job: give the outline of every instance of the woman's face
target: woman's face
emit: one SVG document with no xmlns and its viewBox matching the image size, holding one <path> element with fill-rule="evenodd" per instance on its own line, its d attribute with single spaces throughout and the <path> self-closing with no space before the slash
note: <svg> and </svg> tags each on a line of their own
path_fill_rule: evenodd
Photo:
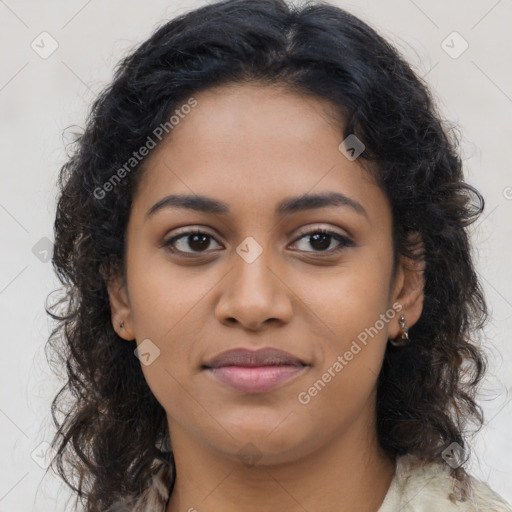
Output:
<svg viewBox="0 0 512 512">
<path fill-rule="evenodd" d="M 253 450 L 268 463 L 289 461 L 316 450 L 339 437 L 357 432 L 374 436 L 375 385 L 388 339 L 401 334 L 397 319 L 403 312 L 410 327 L 421 314 L 422 296 L 420 282 L 409 279 L 400 264 L 392 282 L 392 217 L 388 199 L 358 164 L 339 151 L 343 130 L 327 118 L 328 102 L 290 93 L 276 87 L 241 85 L 210 89 L 194 96 L 198 104 L 172 129 L 171 136 L 150 152 L 145 163 L 146 172 L 135 195 L 127 231 L 126 284 L 109 287 L 114 327 L 126 340 L 137 339 L 143 372 L 154 395 L 166 410 L 172 443 L 191 442 L 233 458 Z M 254 350 L 270 347 L 286 351 L 307 365 L 299 368 L 280 367 L 289 378 L 261 391 L 265 369 L 238 369 L 239 387 L 229 385 L 202 366 L 222 352 L 241 347 Z M 169 195 L 181 198 L 155 208 L 151 209 Z M 199 230 L 204 235 L 188 236 L 191 230 Z"/>
</svg>

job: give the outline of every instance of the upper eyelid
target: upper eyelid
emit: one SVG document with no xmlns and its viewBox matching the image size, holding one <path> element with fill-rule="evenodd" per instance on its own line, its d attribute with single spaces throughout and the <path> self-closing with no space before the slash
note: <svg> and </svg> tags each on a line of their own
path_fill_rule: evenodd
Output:
<svg viewBox="0 0 512 512">
<path fill-rule="evenodd" d="M 218 238 L 220 238 L 215 234 L 211 233 L 207 228 L 197 227 L 188 228 L 184 227 L 183 230 L 165 239 L 163 243 L 168 243 L 169 241 L 178 239 L 187 235 L 200 234 L 205 234 L 213 238 L 219 242 Z"/>
<path fill-rule="evenodd" d="M 331 232 L 338 235 L 346 238 L 351 239 L 351 235 L 345 233 L 339 232 L 334 228 L 323 226 L 325 225 L 318 224 L 313 226 L 300 229 L 298 233 L 295 236 L 294 241 L 303 236 L 314 232 L 323 230 Z M 183 227 L 183 231 L 178 232 L 167 239 L 167 241 L 189 234 L 199 233 L 203 233 L 208 235 L 213 238 L 218 239 L 218 235 L 211 232 L 209 228 L 197 227 Z"/>
<path fill-rule="evenodd" d="M 294 240 L 296 240 L 301 237 L 312 233 L 323 231 L 335 234 L 347 238 L 351 238 L 350 235 L 338 231 L 334 228 L 328 227 L 321 225 L 317 225 L 310 227 L 306 228 L 299 230 L 299 231 Z"/>
</svg>

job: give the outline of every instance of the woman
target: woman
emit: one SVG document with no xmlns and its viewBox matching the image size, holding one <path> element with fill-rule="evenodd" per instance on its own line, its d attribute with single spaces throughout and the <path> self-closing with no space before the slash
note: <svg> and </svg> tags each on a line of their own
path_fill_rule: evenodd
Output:
<svg viewBox="0 0 512 512">
<path fill-rule="evenodd" d="M 55 224 L 54 267 L 67 289 L 65 314 L 49 313 L 60 321 L 47 346 L 64 359 L 70 379 L 51 406 L 59 431 L 54 440 L 58 470 L 88 511 L 286 511 L 511 510 L 510 506 L 485 484 L 465 473 L 470 425 L 481 426 L 484 417 L 474 398 L 485 368 L 485 358 L 473 341 L 474 331 L 483 327 L 488 311 L 471 255 L 467 227 L 483 212 L 484 198 L 464 180 L 456 142 L 443 125 L 426 87 L 393 48 L 365 23 L 332 5 L 310 3 L 299 9 L 280 0 L 228 0 L 194 10 L 165 24 L 119 65 L 113 82 L 95 102 L 84 133 L 77 141 L 76 151 L 61 171 L 61 190 Z"/>
</svg>

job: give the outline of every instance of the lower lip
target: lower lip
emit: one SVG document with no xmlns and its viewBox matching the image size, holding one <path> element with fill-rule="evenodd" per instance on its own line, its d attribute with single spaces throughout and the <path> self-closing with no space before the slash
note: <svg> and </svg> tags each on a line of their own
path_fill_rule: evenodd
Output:
<svg viewBox="0 0 512 512">
<path fill-rule="evenodd" d="M 305 371 L 309 367 L 305 366 L 299 366 L 284 365 L 280 366 L 273 366 L 251 367 L 229 366 L 207 369 L 212 376 L 228 386 L 238 391 L 249 393 L 259 393 L 269 391 L 277 388 Z"/>
</svg>

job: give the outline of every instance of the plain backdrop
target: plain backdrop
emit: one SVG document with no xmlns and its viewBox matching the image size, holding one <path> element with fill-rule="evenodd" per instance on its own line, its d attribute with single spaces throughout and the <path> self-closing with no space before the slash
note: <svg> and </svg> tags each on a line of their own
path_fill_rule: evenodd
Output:
<svg viewBox="0 0 512 512">
<path fill-rule="evenodd" d="M 53 324 L 44 311 L 45 299 L 59 285 L 50 263 L 58 170 L 66 159 L 64 130 L 71 125 L 83 127 L 87 110 L 98 92 L 111 80 L 113 69 L 118 60 L 150 35 L 158 25 L 180 13 L 200 5 L 198 1 L 70 0 L 65 2 L 14 0 L 0 0 L 0 28 L 2 64 L 0 69 L 1 155 L 0 219 L 1 233 L 0 289 L 1 326 L 0 447 L 0 512 L 64 511 L 70 492 L 51 472 L 44 476 L 47 445 L 52 433 L 49 405 L 59 385 L 46 363 L 43 348 Z M 393 42 L 431 86 L 443 115 L 461 129 L 467 181 L 478 188 L 486 199 L 486 211 L 472 231 L 476 261 L 492 314 L 483 339 L 491 354 L 490 364 L 480 400 L 486 414 L 486 423 L 476 438 L 470 471 L 512 503 L 512 396 L 510 392 L 512 383 L 512 273 L 510 253 L 512 246 L 512 174 L 510 164 L 512 137 L 512 69 L 509 64 L 512 51 L 512 2 L 508 0 L 396 0 L 334 1 L 330 2 L 356 14 Z"/>
</svg>

